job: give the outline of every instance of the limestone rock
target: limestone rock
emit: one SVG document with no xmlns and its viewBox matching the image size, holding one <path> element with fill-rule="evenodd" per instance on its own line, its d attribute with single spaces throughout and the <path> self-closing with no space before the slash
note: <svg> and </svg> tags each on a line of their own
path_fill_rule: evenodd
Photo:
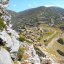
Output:
<svg viewBox="0 0 64 64">
<path fill-rule="evenodd" d="M 0 64 L 14 64 L 10 56 L 9 52 L 5 49 L 1 47 L 0 50 Z"/>
</svg>

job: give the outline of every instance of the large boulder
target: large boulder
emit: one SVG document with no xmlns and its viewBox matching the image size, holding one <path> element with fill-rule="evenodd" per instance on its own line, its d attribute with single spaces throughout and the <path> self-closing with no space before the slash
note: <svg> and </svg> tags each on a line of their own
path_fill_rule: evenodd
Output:
<svg viewBox="0 0 64 64">
<path fill-rule="evenodd" d="M 0 64 L 14 64 L 10 56 L 9 52 L 5 49 L 1 47 L 0 50 Z"/>
</svg>

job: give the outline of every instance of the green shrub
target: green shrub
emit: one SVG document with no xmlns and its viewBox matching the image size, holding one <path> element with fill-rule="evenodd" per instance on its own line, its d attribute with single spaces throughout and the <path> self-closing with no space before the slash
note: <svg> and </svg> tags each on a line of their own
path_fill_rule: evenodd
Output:
<svg viewBox="0 0 64 64">
<path fill-rule="evenodd" d="M 0 18 L 0 30 L 4 30 L 2 29 L 6 28 L 6 26 L 3 21 L 4 20 Z"/>
<path fill-rule="evenodd" d="M 20 48 L 19 48 L 17 56 L 19 57 L 17 58 L 21 60 L 24 53 L 24 49 Z"/>
<path fill-rule="evenodd" d="M 64 45 L 64 43 L 63 38 L 62 40 L 61 38 L 57 40 L 60 44 Z"/>
<path fill-rule="evenodd" d="M 19 41 L 25 42 L 23 41 L 25 41 L 29 43 L 33 43 L 30 39 L 26 38 L 27 37 L 23 34 L 20 34 L 19 37 Z"/>
<path fill-rule="evenodd" d="M 40 50 L 38 50 L 40 49 L 34 46 L 35 50 L 38 55 L 39 56 L 46 57 L 46 55 Z"/>
<path fill-rule="evenodd" d="M 22 33 L 22 35 L 19 35 L 19 41 L 23 41 L 21 42 L 25 41 L 25 37 Z"/>
<path fill-rule="evenodd" d="M 59 50 L 56 51 L 61 55 L 64 56 L 64 52 L 63 52 Z"/>
</svg>

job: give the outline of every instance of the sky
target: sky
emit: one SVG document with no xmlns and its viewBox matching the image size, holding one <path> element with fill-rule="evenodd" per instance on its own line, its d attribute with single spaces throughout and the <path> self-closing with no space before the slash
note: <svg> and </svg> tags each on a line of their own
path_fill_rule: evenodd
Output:
<svg viewBox="0 0 64 64">
<path fill-rule="evenodd" d="M 64 8 L 64 0 L 10 0 L 9 3 L 8 9 L 18 12 L 23 11 L 27 9 L 34 8 L 42 6 L 46 6 L 47 7 L 51 6 L 55 6 L 59 7 Z"/>
</svg>

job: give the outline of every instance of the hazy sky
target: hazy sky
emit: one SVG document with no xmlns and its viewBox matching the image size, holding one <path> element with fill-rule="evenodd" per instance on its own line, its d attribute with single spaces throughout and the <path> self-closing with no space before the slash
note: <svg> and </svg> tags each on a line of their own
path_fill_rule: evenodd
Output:
<svg viewBox="0 0 64 64">
<path fill-rule="evenodd" d="M 9 7 L 9 9 L 17 12 L 22 11 L 28 9 L 37 7 L 42 6 L 48 6 L 46 7 L 51 6 L 56 6 L 64 8 L 64 0 L 10 0 L 9 5 L 8 9 Z"/>
</svg>

